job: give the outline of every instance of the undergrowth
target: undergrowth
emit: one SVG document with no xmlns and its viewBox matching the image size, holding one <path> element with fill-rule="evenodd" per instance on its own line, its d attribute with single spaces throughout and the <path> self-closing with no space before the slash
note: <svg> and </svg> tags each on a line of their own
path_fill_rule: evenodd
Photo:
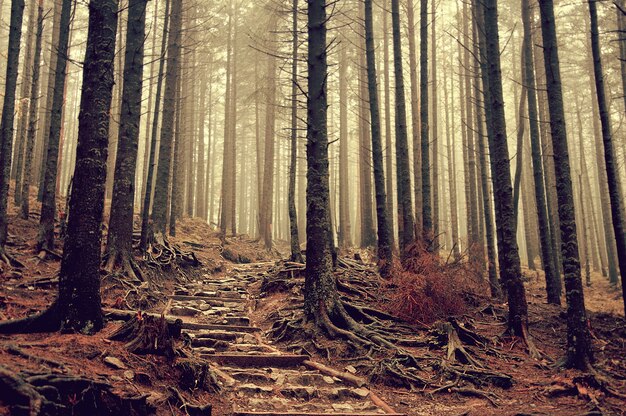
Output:
<svg viewBox="0 0 626 416">
<path fill-rule="evenodd" d="M 437 253 L 429 252 L 422 243 L 417 242 L 408 249 L 408 254 L 404 261 L 404 266 L 397 264 L 392 265 L 391 277 L 383 286 L 384 295 L 381 301 L 381 308 L 391 314 L 411 323 L 430 324 L 436 321 L 465 313 L 469 305 L 469 300 L 476 297 L 485 292 L 487 286 L 481 278 L 476 265 L 464 261 L 460 258 L 454 259 L 444 259 Z"/>
</svg>

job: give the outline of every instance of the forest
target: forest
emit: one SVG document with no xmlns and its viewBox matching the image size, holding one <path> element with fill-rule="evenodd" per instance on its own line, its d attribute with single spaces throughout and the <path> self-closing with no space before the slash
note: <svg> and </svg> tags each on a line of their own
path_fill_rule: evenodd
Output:
<svg viewBox="0 0 626 416">
<path fill-rule="evenodd" d="M 219 416 L 626 415 L 626 0 L 0 0 L 0 415 L 215 415 Z"/>
</svg>

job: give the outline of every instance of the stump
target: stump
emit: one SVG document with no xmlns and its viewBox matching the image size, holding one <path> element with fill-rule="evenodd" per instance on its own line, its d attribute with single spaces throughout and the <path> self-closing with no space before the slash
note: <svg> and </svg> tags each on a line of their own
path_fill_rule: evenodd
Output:
<svg viewBox="0 0 626 416">
<path fill-rule="evenodd" d="M 116 332 L 111 335 L 109 339 L 113 340 L 126 342 L 125 347 L 131 352 L 138 354 L 153 354 L 160 355 L 172 358 L 176 355 L 175 344 L 174 340 L 180 338 L 182 325 L 170 326 L 164 316 L 158 317 L 150 315 L 145 315 L 138 312 L 133 318 L 125 322 Z"/>
</svg>

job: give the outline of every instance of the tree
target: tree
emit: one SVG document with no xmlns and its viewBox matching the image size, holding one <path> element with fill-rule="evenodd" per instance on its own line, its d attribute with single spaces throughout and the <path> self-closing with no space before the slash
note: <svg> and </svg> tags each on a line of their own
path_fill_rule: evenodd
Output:
<svg viewBox="0 0 626 416">
<path fill-rule="evenodd" d="M 349 247 L 352 245 L 351 234 L 350 211 L 350 183 L 348 171 L 348 74 L 348 66 L 347 47 L 343 44 L 340 49 L 339 70 L 339 116 L 340 120 L 339 179 L 339 236 L 338 234 L 340 247 Z"/>
<path fill-rule="evenodd" d="M 171 26 L 167 46 L 167 69 L 165 81 L 164 110 L 161 128 L 161 138 L 159 148 L 159 155 L 152 216 L 154 231 L 165 235 L 167 220 L 167 199 L 170 174 L 174 123 L 174 110 L 176 103 L 176 89 L 178 77 L 182 35 L 182 0 L 172 2 L 170 21 Z"/>
<path fill-rule="evenodd" d="M 61 13 L 59 24 L 59 36 L 55 62 L 54 79 L 54 86 L 49 119 L 49 131 L 45 132 L 47 139 L 46 153 L 44 154 L 45 166 L 43 182 L 42 203 L 37 246 L 38 250 L 54 250 L 54 222 L 56 214 L 56 189 L 58 166 L 59 143 L 61 134 L 64 93 L 66 78 L 67 55 L 69 40 L 71 9 L 72 0 L 62 0 Z"/>
<path fill-rule="evenodd" d="M 17 83 L 20 48 L 20 44 L 24 5 L 24 0 L 12 0 L 10 22 L 4 97 L 2 116 L 0 123 L 0 261 L 4 262 L 9 265 L 19 264 L 7 253 L 5 248 L 8 235 L 8 224 L 7 211 L 9 182 L 13 141 L 15 102 L 15 95 Z"/>
<path fill-rule="evenodd" d="M 596 93 L 600 116 L 604 149 L 605 164 L 611 207 L 612 220 L 616 243 L 620 273 L 622 278 L 622 288 L 625 314 L 626 312 L 626 238 L 624 220 L 623 202 L 620 179 L 613 144 L 613 138 L 609 112 L 607 106 L 603 69 L 599 42 L 598 23 L 596 0 L 588 0 L 589 5 L 591 33 L 591 43 L 594 65 L 594 72 L 596 88 Z"/>
<path fill-rule="evenodd" d="M 428 102 L 428 21 L 427 17 L 428 11 L 428 0 L 421 0 L 420 3 L 420 125 L 421 143 L 422 209 L 422 236 L 418 237 L 428 239 L 432 238 L 432 215 L 431 192 L 430 167 L 429 113 Z"/>
<path fill-rule="evenodd" d="M 290 232 L 291 260 L 294 261 L 302 262 L 302 256 L 300 248 L 295 196 L 296 190 L 297 148 L 297 125 L 298 119 L 297 108 L 298 104 L 297 97 L 298 55 L 298 0 L 293 0 L 292 13 L 292 71 L 291 75 L 292 79 L 291 86 L 291 117 L 290 158 L 289 178 L 288 201 Z"/>
<path fill-rule="evenodd" d="M 568 367 L 587 369 L 593 359 L 592 347 L 584 304 L 584 298 L 579 259 L 573 196 L 567 139 L 563 105 L 563 100 L 554 12 L 552 0 L 539 0 L 541 19 L 541 30 L 543 37 L 543 51 L 547 82 L 548 105 L 550 116 L 550 126 L 555 164 L 555 172 L 557 184 L 558 211 L 560 223 L 561 248 L 567 303 L 567 351 L 564 364 Z"/>
<path fill-rule="evenodd" d="M 492 135 L 488 133 L 492 170 L 498 243 L 498 256 L 501 278 L 505 286 L 509 305 L 508 327 L 511 334 L 522 337 L 529 343 L 527 336 L 528 315 L 525 291 L 522 281 L 520 259 L 516 240 L 515 217 L 513 206 L 510 167 L 510 160 L 508 151 L 501 76 L 499 39 L 497 15 L 497 0 L 485 0 L 476 13 L 479 19 L 483 19 L 485 46 L 481 62 L 488 67 L 486 72 L 487 84 L 483 86 L 485 97 L 485 108 L 488 113 L 487 124 L 491 129 Z"/>
<path fill-rule="evenodd" d="M 155 93 L 155 105 L 151 132 L 150 149 L 146 179 L 146 183 L 143 196 L 141 228 L 140 249 L 144 250 L 147 248 L 150 225 L 150 213 L 153 188 L 153 183 L 155 167 L 156 147 L 161 100 L 161 93 L 164 75 L 165 57 L 167 45 L 169 20 L 170 0 L 166 0 L 165 7 L 164 25 L 162 34 L 156 92 Z"/>
<path fill-rule="evenodd" d="M 34 146 L 36 137 L 38 116 L 40 71 L 43 30 L 43 0 L 39 0 L 37 8 L 37 25 L 32 73 L 32 77 L 30 91 L 28 129 L 27 136 L 27 140 L 24 157 L 24 169 L 22 177 L 21 192 L 22 197 L 21 204 L 21 218 L 28 219 L 30 211 L 29 199 L 30 193 L 30 186 L 33 174 L 32 169 Z"/>
<path fill-rule="evenodd" d="M 406 111 L 403 74 L 399 6 L 399 0 L 392 0 L 392 30 L 394 63 L 396 116 L 395 120 L 396 136 L 396 159 L 397 167 L 396 171 L 398 203 L 400 238 L 400 247 L 403 259 L 407 249 L 414 241 L 415 237 L 414 222 L 411 198 L 411 187 L 408 151 L 406 117 Z"/>
<path fill-rule="evenodd" d="M 136 164 L 138 149 L 143 81 L 143 65 L 147 0 L 129 0 L 128 10 L 123 85 L 119 132 L 115 164 L 115 170 L 107 244 L 107 262 L 106 269 L 111 272 L 115 266 L 121 265 L 125 273 L 133 279 L 137 279 L 138 269 L 134 264 L 132 253 L 132 244 Z"/>
<path fill-rule="evenodd" d="M 550 227 L 544 185 L 544 176 L 539 131 L 533 54 L 532 49 L 532 31 L 530 17 L 530 0 L 522 0 L 521 6 L 524 38 L 522 55 L 524 55 L 523 82 L 528 94 L 527 98 L 532 165 L 533 166 L 534 188 L 538 220 L 540 241 L 541 257 L 545 276 L 547 297 L 548 303 L 560 304 L 560 279 L 555 271 L 550 232 Z"/>
<path fill-rule="evenodd" d="M 19 320 L 8 321 L 0 325 L 0 332 L 45 332 L 58 330 L 90 334 L 99 331 L 103 325 L 100 292 L 100 277 L 102 224 L 104 205 L 107 151 L 113 81 L 113 71 L 118 7 L 116 0 L 91 0 L 89 4 L 89 24 L 85 59 L 83 66 L 83 83 L 80 106 L 77 156 L 69 209 L 70 213 L 59 278 L 59 296 L 50 308 L 40 314 Z"/>
<path fill-rule="evenodd" d="M 372 155 L 374 174 L 376 202 L 378 244 L 378 256 L 381 276 L 388 277 L 392 263 L 392 245 L 390 237 L 390 231 L 387 214 L 383 160 L 380 115 L 379 111 L 378 90 L 375 60 L 375 52 L 373 31 L 372 0 L 365 0 L 365 33 L 368 89 L 371 125 Z"/>
</svg>

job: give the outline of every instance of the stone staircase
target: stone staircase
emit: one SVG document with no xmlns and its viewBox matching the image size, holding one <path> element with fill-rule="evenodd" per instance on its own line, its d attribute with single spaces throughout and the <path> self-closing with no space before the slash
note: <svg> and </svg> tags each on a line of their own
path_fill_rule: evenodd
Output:
<svg viewBox="0 0 626 416">
<path fill-rule="evenodd" d="M 400 416 L 372 392 L 365 387 L 365 383 L 350 373 L 341 373 L 310 361 L 308 356 L 285 353 L 272 346 L 258 327 L 251 326 L 249 315 L 253 302 L 249 299 L 248 286 L 260 280 L 272 263 L 258 263 L 238 266 L 229 277 L 215 278 L 206 274 L 204 279 L 177 288 L 171 297 L 166 314 L 175 315 L 183 319 L 183 331 L 189 338 L 193 349 L 202 357 L 214 363 L 217 374 L 223 385 L 223 393 L 231 396 L 234 416 L 371 416 L 375 415 Z"/>
</svg>

